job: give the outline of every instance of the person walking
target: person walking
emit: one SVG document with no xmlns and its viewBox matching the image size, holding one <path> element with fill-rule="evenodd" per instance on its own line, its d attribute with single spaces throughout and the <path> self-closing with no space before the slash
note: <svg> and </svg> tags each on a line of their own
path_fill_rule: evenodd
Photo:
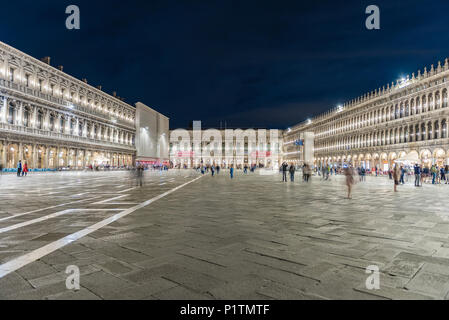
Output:
<svg viewBox="0 0 449 320">
<path fill-rule="evenodd" d="M 444 168 L 444 172 L 445 180 L 446 180 L 445 184 L 448 184 L 449 174 L 449 165 L 446 165 Z"/>
<path fill-rule="evenodd" d="M 432 177 L 432 184 L 436 184 L 436 176 L 437 170 L 435 165 L 432 165 L 430 172 Z"/>
<path fill-rule="evenodd" d="M 445 172 L 445 168 L 442 166 L 441 165 L 440 172 L 440 183 L 444 182 L 443 181 L 444 179 L 447 184 L 447 182 Z"/>
<path fill-rule="evenodd" d="M 218 165 L 216 166 L 216 170 L 217 176 L 219 174 L 220 170 L 220 166 Z"/>
<path fill-rule="evenodd" d="M 292 164 L 289 169 L 291 182 L 294 182 L 295 172 L 295 166 Z"/>
<path fill-rule="evenodd" d="M 365 167 L 362 166 L 360 170 L 360 178 L 362 182 L 365 181 L 366 170 Z"/>
<path fill-rule="evenodd" d="M 17 166 L 17 176 L 20 177 L 21 177 L 22 167 L 22 163 L 20 159 Z"/>
<path fill-rule="evenodd" d="M 288 165 L 285 161 L 282 165 L 282 166 L 283 182 L 287 182 L 287 175 Z"/>
<path fill-rule="evenodd" d="M 355 182 L 354 179 L 353 174 L 353 170 L 352 168 L 348 166 L 349 167 L 344 168 L 345 181 L 347 186 L 348 194 L 347 198 L 349 199 L 353 198 L 351 197 L 352 193 L 352 188 Z"/>
<path fill-rule="evenodd" d="M 230 170 L 230 176 L 232 180 L 234 176 L 234 165 L 231 165 Z"/>
<path fill-rule="evenodd" d="M 393 171 L 394 188 L 394 192 L 397 192 L 397 185 L 399 185 L 400 173 L 400 169 L 398 164 L 395 164 Z"/>
<path fill-rule="evenodd" d="M 27 176 L 28 170 L 27 162 L 25 162 L 23 166 L 22 173 L 22 177 L 25 176 Z"/>
<path fill-rule="evenodd" d="M 421 171 L 420 167 L 417 162 L 414 166 L 415 183 L 415 187 L 419 187 L 420 185 L 421 175 Z"/>
<path fill-rule="evenodd" d="M 308 184 L 311 174 L 311 169 L 309 165 L 307 164 L 305 164 L 304 171 L 305 182 L 307 182 Z"/>
<path fill-rule="evenodd" d="M 247 174 L 248 172 L 248 167 L 246 163 L 244 166 L 244 174 Z"/>
<path fill-rule="evenodd" d="M 399 182 L 404 185 L 405 184 L 404 180 L 405 170 L 403 166 L 401 166 L 400 169 L 400 180 Z"/>
<path fill-rule="evenodd" d="M 211 172 L 213 178 L 215 173 L 215 168 L 213 164 L 211 167 Z"/>
</svg>

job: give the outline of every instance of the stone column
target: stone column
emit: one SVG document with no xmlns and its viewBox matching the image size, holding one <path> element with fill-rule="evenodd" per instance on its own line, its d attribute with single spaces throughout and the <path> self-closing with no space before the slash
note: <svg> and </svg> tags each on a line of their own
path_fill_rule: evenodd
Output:
<svg viewBox="0 0 449 320">
<path fill-rule="evenodd" d="M 17 110 L 16 125 L 21 126 L 23 125 L 23 103 L 21 102 L 19 102 L 19 106 Z"/>
<path fill-rule="evenodd" d="M 5 97 L 3 97 L 2 106 L 0 116 L 0 122 L 3 123 L 7 123 L 7 111 L 8 113 L 7 98 Z"/>
<path fill-rule="evenodd" d="M 73 132 L 74 137 L 75 136 L 78 136 L 79 134 L 79 120 L 80 119 L 76 118 L 75 125 Z"/>
<path fill-rule="evenodd" d="M 49 130 L 50 128 L 50 111 L 48 110 L 46 110 L 44 122 L 44 127 L 43 125 L 44 130 Z"/>
<path fill-rule="evenodd" d="M 61 147 L 57 146 L 56 151 L 57 152 L 56 157 L 56 161 L 57 163 L 55 165 L 56 168 L 59 168 L 60 164 L 60 158 L 61 160 L 60 154 L 61 150 L 60 152 L 60 148 Z"/>
<path fill-rule="evenodd" d="M 69 148 L 66 148 L 66 153 L 65 166 L 67 167 L 69 166 L 70 150 Z"/>
<path fill-rule="evenodd" d="M 19 143 L 19 147 L 18 154 L 19 159 L 17 160 L 22 160 L 22 164 L 23 162 L 23 147 L 22 143 Z"/>
<path fill-rule="evenodd" d="M 66 121 L 65 128 L 65 132 L 63 133 L 70 135 L 70 129 L 71 121 L 71 117 L 69 116 L 67 116 Z"/>
<path fill-rule="evenodd" d="M 76 170 L 78 167 L 78 156 L 79 150 L 77 149 L 75 149 L 75 162 L 74 166 Z"/>
<path fill-rule="evenodd" d="M 32 121 L 32 128 L 37 128 L 37 116 L 38 110 L 37 106 L 34 106 L 32 110 L 33 110 Z"/>
<path fill-rule="evenodd" d="M 48 169 L 49 167 L 49 150 L 48 146 L 45 146 L 46 149 L 45 154 L 45 169 Z"/>
<path fill-rule="evenodd" d="M 3 166 L 3 168 L 6 168 L 7 164 L 6 161 L 7 163 L 7 149 L 8 143 L 5 139 L 3 142 L 2 153 L 1 162 Z"/>
<path fill-rule="evenodd" d="M 37 168 L 37 146 L 35 143 L 32 148 L 33 148 L 32 155 L 32 164 L 33 168 Z"/>
</svg>

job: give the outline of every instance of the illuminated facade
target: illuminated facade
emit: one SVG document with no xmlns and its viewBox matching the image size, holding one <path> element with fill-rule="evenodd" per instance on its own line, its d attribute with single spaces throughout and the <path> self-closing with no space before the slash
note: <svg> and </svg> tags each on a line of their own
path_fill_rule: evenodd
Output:
<svg viewBox="0 0 449 320">
<path fill-rule="evenodd" d="M 36 59 L 0 42 L 0 160 L 3 168 L 16 168 L 19 160 L 26 161 L 30 169 L 56 169 L 62 167 L 83 168 L 89 165 L 110 165 L 116 167 L 132 165 L 136 152 L 134 144 L 135 132 L 135 108 L 114 96 L 111 96 L 96 88 L 65 73 L 60 69 L 54 68 L 47 63 Z"/>
<path fill-rule="evenodd" d="M 243 168 L 245 164 L 249 166 L 253 165 L 262 166 L 266 168 L 278 168 L 281 160 L 281 146 L 282 132 L 277 130 L 253 129 L 231 129 L 221 130 L 215 129 L 201 130 L 201 123 L 199 122 L 194 122 L 194 130 L 189 130 L 179 129 L 170 131 L 170 160 L 174 167 L 187 168 L 197 167 L 201 165 L 219 165 L 225 169 L 233 165 L 237 168 Z M 195 130 L 195 123 L 199 126 Z"/>
<path fill-rule="evenodd" d="M 302 162 L 303 154 L 301 148 L 294 144 L 305 132 L 312 132 L 314 136 L 314 144 L 313 159 L 309 162 L 319 166 L 325 164 L 340 166 L 351 164 L 355 166 L 363 166 L 369 169 L 377 167 L 382 170 L 388 170 L 396 160 L 403 158 L 408 159 L 419 159 L 425 167 L 434 164 L 443 165 L 447 164 L 449 155 L 448 123 L 449 119 L 448 97 L 449 83 L 449 66 L 447 58 L 442 66 L 440 62 L 436 68 L 432 65 L 430 70 L 425 69 L 389 85 L 385 86 L 342 105 L 314 118 L 299 124 L 285 131 L 283 147 L 284 159 L 289 162 Z"/>
</svg>

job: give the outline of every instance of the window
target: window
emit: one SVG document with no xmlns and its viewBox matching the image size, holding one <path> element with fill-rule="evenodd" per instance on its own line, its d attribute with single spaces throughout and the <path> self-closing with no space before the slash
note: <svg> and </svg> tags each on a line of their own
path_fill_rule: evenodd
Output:
<svg viewBox="0 0 449 320">
<path fill-rule="evenodd" d="M 39 111 L 37 117 L 37 127 L 38 129 L 42 129 L 43 121 L 43 115 L 42 111 Z"/>
<path fill-rule="evenodd" d="M 64 132 L 64 128 L 65 122 L 63 117 L 61 117 L 60 122 L 60 133 L 63 133 Z"/>
<path fill-rule="evenodd" d="M 28 74 L 26 74 L 25 77 L 26 86 L 29 87 L 30 81 L 29 83 L 30 77 L 30 75 Z"/>
<path fill-rule="evenodd" d="M 29 125 L 29 120 L 30 114 L 28 108 L 25 108 L 24 113 L 23 125 L 26 127 L 30 126 Z"/>
<path fill-rule="evenodd" d="M 43 80 L 41 79 L 39 79 L 39 91 L 42 92 L 42 86 Z"/>
<path fill-rule="evenodd" d="M 15 110 L 14 106 L 10 105 L 9 107 L 8 114 L 8 123 L 10 124 L 14 124 L 15 116 Z"/>
<path fill-rule="evenodd" d="M 55 127 L 54 115 L 50 115 L 50 121 L 49 119 L 50 123 L 49 125 L 50 131 L 54 131 Z"/>
<path fill-rule="evenodd" d="M 14 82 L 14 71 L 16 71 L 12 68 L 10 68 L 10 81 L 13 82 Z"/>
<path fill-rule="evenodd" d="M 50 85 L 51 91 L 51 95 L 54 95 L 54 85 L 52 84 Z"/>
</svg>

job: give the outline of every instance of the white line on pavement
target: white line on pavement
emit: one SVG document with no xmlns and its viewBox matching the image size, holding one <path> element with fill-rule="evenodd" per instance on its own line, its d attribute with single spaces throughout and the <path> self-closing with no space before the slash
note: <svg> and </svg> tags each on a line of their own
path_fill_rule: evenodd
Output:
<svg viewBox="0 0 449 320">
<path fill-rule="evenodd" d="M 120 199 L 126 197 L 130 196 L 128 195 L 121 195 L 119 196 L 118 196 L 107 199 L 97 202 L 93 203 L 93 205 L 102 204 L 104 204 L 114 200 Z"/>
<path fill-rule="evenodd" d="M 57 212 L 37 218 L 20 223 L 9 226 L 8 227 L 0 228 L 0 234 L 3 233 L 23 227 L 36 223 L 40 222 L 56 217 L 69 213 L 83 211 L 120 211 L 123 209 L 68 209 L 61 211 Z"/>
<path fill-rule="evenodd" d="M 124 190 L 118 192 L 118 193 L 122 193 L 136 189 L 138 187 L 135 187 L 131 188 Z"/>
<path fill-rule="evenodd" d="M 91 226 L 53 242 L 19 257 L 0 265 L 0 278 L 1 278 L 55 251 L 98 230 L 99 229 L 108 225 L 140 209 L 145 207 L 158 200 L 192 183 L 203 177 L 200 176 L 190 181 L 172 189 L 160 195 L 146 201 L 134 207 L 130 208 L 103 220 Z"/>
<path fill-rule="evenodd" d="M 26 215 L 42 211 L 55 208 L 77 203 L 92 200 L 100 197 L 97 197 L 99 196 L 91 198 L 80 200 L 74 201 L 57 205 L 44 208 L 31 211 L 15 215 L 0 219 L 0 222 L 23 216 Z"/>
</svg>

